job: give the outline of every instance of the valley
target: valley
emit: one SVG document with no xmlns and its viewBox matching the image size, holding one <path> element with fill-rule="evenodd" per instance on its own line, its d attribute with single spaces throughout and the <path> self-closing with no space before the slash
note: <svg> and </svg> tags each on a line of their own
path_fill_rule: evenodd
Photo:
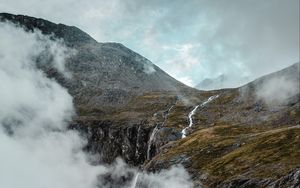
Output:
<svg viewBox="0 0 300 188">
<path fill-rule="evenodd" d="M 73 76 L 69 78 L 60 74 L 56 69 L 46 63 L 39 67 L 48 77 L 55 80 L 68 91 L 73 98 L 76 114 L 68 126 L 69 130 L 78 130 L 81 136 L 87 140 L 87 144 L 84 148 L 85 152 L 98 156 L 95 164 L 112 164 L 119 156 L 130 166 L 146 172 L 159 172 L 177 165 L 181 165 L 187 170 L 195 187 L 296 187 L 300 187 L 300 93 L 299 62 L 284 69 L 257 79 L 241 87 L 208 91 L 198 90 L 187 86 L 176 80 L 145 58 L 122 45 L 118 43 L 99 43 L 87 34 L 75 27 L 57 24 L 41 19 L 20 15 L 0 13 L 0 22 L 8 21 L 23 27 L 26 31 L 31 32 L 35 29 L 40 30 L 42 34 L 47 35 L 63 40 L 68 47 L 76 50 L 76 53 L 67 60 L 66 68 Z M 285 93 L 286 88 L 277 84 L 272 94 L 266 93 L 267 88 L 278 79 L 283 79 L 285 83 L 292 83 L 292 88 Z M 143 176 L 138 174 L 128 179 L 133 180 L 133 188 L 144 187 L 138 180 Z M 46 56 L 42 56 L 36 61 L 44 60 Z"/>
</svg>

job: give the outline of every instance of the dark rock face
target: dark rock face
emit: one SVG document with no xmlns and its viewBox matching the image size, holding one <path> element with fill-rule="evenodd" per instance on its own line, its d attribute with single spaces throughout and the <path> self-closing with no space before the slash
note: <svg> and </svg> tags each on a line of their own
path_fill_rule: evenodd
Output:
<svg viewBox="0 0 300 188">
<path fill-rule="evenodd" d="M 277 188 L 284 187 L 295 188 L 299 188 L 300 186 L 300 167 L 292 171 L 287 175 L 281 178 L 270 185 L 272 187 Z"/>
<path fill-rule="evenodd" d="M 259 187 L 278 188 L 288 187 L 289 188 L 299 188 L 300 186 L 300 168 L 297 168 L 289 173 L 285 176 L 277 180 L 269 179 L 236 179 L 227 181 L 216 187 L 223 188 L 233 188 L 238 187 L 242 188 Z"/>
<path fill-rule="evenodd" d="M 148 143 L 150 148 L 148 148 L 149 150 L 149 154 L 148 158 L 150 159 L 157 155 L 159 153 L 164 149 L 163 146 L 172 141 L 175 141 L 181 139 L 182 133 L 173 128 L 167 127 L 161 127 L 156 133 L 152 141 L 152 143 Z"/>
<path fill-rule="evenodd" d="M 233 180 L 226 182 L 223 184 L 216 187 L 223 188 L 234 188 L 238 187 L 243 188 L 265 187 L 269 184 L 271 180 L 264 180 L 248 179 L 237 179 Z"/>
<path fill-rule="evenodd" d="M 169 115 L 171 111 L 176 104 L 178 100 L 178 97 L 175 98 L 174 104 L 170 105 L 170 107 L 161 113 L 162 122 L 157 122 L 155 127 L 152 131 L 148 141 L 147 155 L 147 159 L 150 160 L 155 156 L 162 151 L 163 147 L 163 146 L 172 141 L 175 141 L 180 139 L 182 135 L 179 131 L 174 128 L 170 127 L 166 127 Z M 160 113 L 156 113 L 156 118 L 159 114 Z"/>
<path fill-rule="evenodd" d="M 72 123 L 70 127 L 72 129 L 80 130 L 82 134 L 88 141 L 86 148 L 87 151 L 93 154 L 100 154 L 101 156 L 99 162 L 111 163 L 118 157 L 122 157 L 128 164 L 136 166 L 141 165 L 146 159 L 147 143 L 151 129 L 146 126 L 147 122 L 142 122 L 138 124 L 129 123 L 125 125 L 121 125 L 110 121 L 90 120 L 77 120 Z"/>
</svg>

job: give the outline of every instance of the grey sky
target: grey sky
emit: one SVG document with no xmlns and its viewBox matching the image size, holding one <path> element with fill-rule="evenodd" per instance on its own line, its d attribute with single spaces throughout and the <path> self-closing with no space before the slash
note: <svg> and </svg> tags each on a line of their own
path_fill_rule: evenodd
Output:
<svg viewBox="0 0 300 188">
<path fill-rule="evenodd" d="M 18 14 L 24 14 L 47 19 L 54 22 L 77 26 L 91 35 L 100 42 L 111 41 L 120 42 L 146 57 L 176 78 L 190 85 L 196 84 L 204 78 L 215 77 L 221 74 L 229 75 L 231 82 L 229 86 L 235 86 L 264 74 L 278 70 L 298 61 L 299 61 L 299 0 L 191 0 L 187 1 L 181 0 L 155 0 L 151 1 L 141 0 L 114 0 L 108 1 L 100 0 L 96 1 L 90 0 L 46 0 L 42 1 L 34 0 L 0 0 L 0 12 L 8 12 Z"/>
</svg>

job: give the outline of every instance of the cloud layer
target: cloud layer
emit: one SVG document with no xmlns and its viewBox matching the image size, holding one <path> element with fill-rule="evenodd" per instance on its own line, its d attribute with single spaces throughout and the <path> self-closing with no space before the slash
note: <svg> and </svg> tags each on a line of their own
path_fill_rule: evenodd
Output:
<svg viewBox="0 0 300 188">
<path fill-rule="evenodd" d="M 161 1 L 157 0 L 151 1 L 142 0 L 138 1 L 120 0 L 105 1 L 67 0 L 48 0 L 44 1 L 30 0 L 26 1 L 18 0 L 9 1 L 0 0 L 0 10 L 18 14 L 25 14 L 48 19 L 55 22 L 59 22 L 77 26 L 90 34 L 99 41 L 113 41 L 120 42 L 145 56 L 174 77 L 192 84 L 198 83 L 205 78 L 212 78 L 223 75 L 230 77 L 229 87 L 241 84 L 239 80 L 246 77 L 251 80 L 257 77 L 280 69 L 299 61 L 299 0 L 284 1 L 280 0 L 246 0 L 242 1 L 238 0 L 227 1 L 193 0 L 187 2 L 179 0 L 169 1 Z"/>
<path fill-rule="evenodd" d="M 67 48 L 62 41 L 54 41 L 43 35 L 38 31 L 27 33 L 21 28 L 17 28 L 13 25 L 8 23 L 0 23 L 0 92 L 0 183 L 0 187 L 11 188 L 27 187 L 34 188 L 99 188 L 112 187 L 114 182 L 109 182 L 101 178 L 110 174 L 116 182 L 125 177 L 136 177 L 138 170 L 130 168 L 119 159 L 113 166 L 97 165 L 91 165 L 93 156 L 89 156 L 81 150 L 87 142 L 75 131 L 66 129 L 74 114 L 74 110 L 72 98 L 67 91 L 52 79 L 48 78 L 41 70 L 37 68 L 39 63 L 48 63 L 67 76 L 71 76 L 64 67 L 65 59 L 75 52 L 71 49 Z M 148 187 L 157 187 L 164 188 L 173 184 L 175 188 L 188 188 L 192 186 L 187 172 L 181 167 L 176 167 L 156 174 L 140 173 Z M 129 178 L 127 182 L 120 184 L 120 187 L 128 187 L 135 182 Z M 53 58 L 41 58 L 36 61 L 41 54 L 45 57 L 45 53 Z"/>
<path fill-rule="evenodd" d="M 256 89 L 256 95 L 258 99 L 260 99 L 264 100 L 269 107 L 271 107 L 283 104 L 287 104 L 291 99 L 293 97 L 299 98 L 300 89 L 299 76 L 294 79 L 290 79 L 286 76 L 276 76 L 262 83 L 262 85 L 258 86 Z"/>
<path fill-rule="evenodd" d="M 37 69 L 35 59 L 40 54 L 49 46 L 55 47 L 55 53 L 50 54 L 55 57 L 52 62 L 54 67 L 59 70 L 63 67 L 64 59 L 67 48 L 43 36 L 38 32 L 29 34 L 24 32 L 21 28 L 16 28 L 9 24 L 0 23 L 1 40 L 0 45 L 1 49 L 0 62 L 0 88 L 1 92 L 0 97 L 0 148 L 1 152 L 0 161 L 0 187 L 14 188 L 21 187 L 50 187 L 64 188 L 71 187 L 92 187 L 96 182 L 96 176 L 100 169 L 94 167 L 88 164 L 85 154 L 80 150 L 84 146 L 84 142 L 76 132 L 66 130 L 67 123 L 71 118 L 74 113 L 72 98 L 65 89 L 52 80 L 47 78 L 42 71 Z"/>
</svg>

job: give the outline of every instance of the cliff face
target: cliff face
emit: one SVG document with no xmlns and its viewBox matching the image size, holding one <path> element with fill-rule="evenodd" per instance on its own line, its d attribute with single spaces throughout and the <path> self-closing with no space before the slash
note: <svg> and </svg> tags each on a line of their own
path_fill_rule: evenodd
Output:
<svg viewBox="0 0 300 188">
<path fill-rule="evenodd" d="M 138 97 L 131 100 L 126 107 L 119 108 L 114 110 L 110 109 L 110 113 L 103 113 L 100 117 L 96 111 L 82 113 L 82 115 L 78 116 L 70 126 L 70 128 L 79 130 L 87 140 L 88 142 L 86 149 L 89 152 L 93 154 L 100 154 L 100 162 L 111 163 L 118 157 L 122 157 L 129 165 L 139 166 L 153 158 L 159 152 L 159 148 L 170 141 L 178 140 L 181 136 L 181 132 L 173 128 L 169 128 L 164 125 L 166 123 L 168 115 L 170 109 L 176 102 L 178 100 L 174 93 L 154 92 L 156 93 L 146 93 Z"/>
<path fill-rule="evenodd" d="M 66 78 L 61 75 L 52 67 L 47 65 L 40 67 L 48 76 L 57 80 L 62 86 L 66 87 L 74 98 L 77 114 L 70 126 L 71 129 L 79 130 L 86 139 L 88 143 L 85 149 L 90 153 L 99 155 L 98 162 L 112 163 L 116 157 L 122 157 L 129 165 L 137 166 L 149 171 L 159 171 L 172 165 L 181 164 L 187 169 L 196 185 L 200 185 L 204 187 L 295 187 L 299 186 L 300 131 L 299 62 L 283 70 L 256 80 L 240 88 L 209 91 L 200 91 L 189 88 L 175 80 L 145 58 L 118 43 L 99 43 L 77 28 L 59 24 L 55 24 L 45 20 L 20 15 L 0 14 L 0 21 L 9 21 L 20 25 L 30 32 L 38 28 L 43 34 L 58 38 L 63 39 L 67 45 L 78 52 L 67 61 L 67 68 L 73 74 L 72 78 Z M 182 138 L 183 129 L 186 137 Z"/>
<path fill-rule="evenodd" d="M 100 154 L 99 162 L 103 163 L 112 163 L 116 158 L 121 156 L 128 164 L 135 166 L 141 165 L 146 159 L 147 143 L 149 136 L 150 132 L 150 128 L 145 125 L 146 122 L 142 122 L 137 124 L 128 123 L 124 125 L 118 125 L 110 121 L 93 120 L 87 119 L 78 119 L 71 124 L 70 128 L 74 129 L 79 130 L 88 141 L 86 149 L 89 152 L 93 154 Z"/>
</svg>

